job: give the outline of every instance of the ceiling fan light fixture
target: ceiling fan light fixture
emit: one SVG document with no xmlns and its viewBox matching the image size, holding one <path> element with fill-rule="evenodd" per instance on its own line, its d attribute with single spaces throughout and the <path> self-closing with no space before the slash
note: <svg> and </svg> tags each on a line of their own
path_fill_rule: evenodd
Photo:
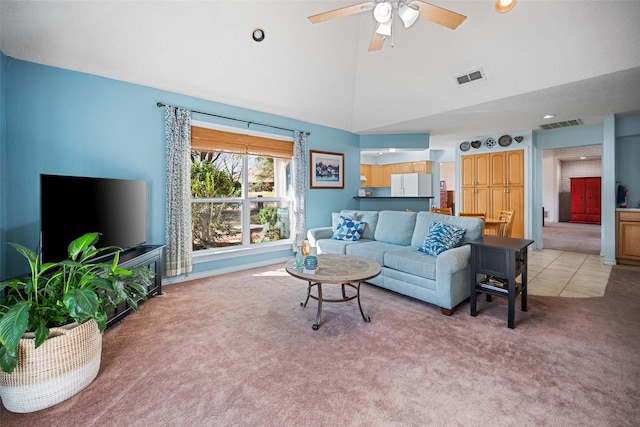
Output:
<svg viewBox="0 0 640 427">
<path fill-rule="evenodd" d="M 401 3 L 399 6 L 399 11 L 398 13 L 401 19 L 404 24 L 405 28 L 409 28 L 418 19 L 419 15 L 419 10 L 414 6 Z"/>
<path fill-rule="evenodd" d="M 374 9 L 374 18 L 379 24 L 383 24 L 391 20 L 393 8 L 392 4 L 388 1 L 377 4 Z"/>
<path fill-rule="evenodd" d="M 384 23 L 379 23 L 375 31 L 377 33 L 384 36 L 391 36 L 392 26 L 392 21 L 390 20 Z"/>
<path fill-rule="evenodd" d="M 511 10 L 515 7 L 517 0 L 496 0 L 495 7 L 496 11 L 500 13 L 505 13 Z"/>
</svg>

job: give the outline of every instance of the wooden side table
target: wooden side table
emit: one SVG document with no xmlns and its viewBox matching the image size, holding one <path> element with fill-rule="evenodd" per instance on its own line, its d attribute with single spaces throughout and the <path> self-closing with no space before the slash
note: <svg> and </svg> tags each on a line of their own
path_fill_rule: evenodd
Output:
<svg viewBox="0 0 640 427">
<path fill-rule="evenodd" d="M 470 268 L 470 316 L 477 316 L 477 293 L 483 293 L 487 295 L 487 301 L 491 301 L 493 295 L 508 298 L 508 328 L 514 328 L 515 298 L 521 293 L 521 311 L 527 311 L 527 264 L 528 246 L 532 244 L 533 240 L 493 236 L 484 236 L 469 243 L 471 247 Z M 516 278 L 522 274 L 521 283 L 516 282 Z"/>
</svg>

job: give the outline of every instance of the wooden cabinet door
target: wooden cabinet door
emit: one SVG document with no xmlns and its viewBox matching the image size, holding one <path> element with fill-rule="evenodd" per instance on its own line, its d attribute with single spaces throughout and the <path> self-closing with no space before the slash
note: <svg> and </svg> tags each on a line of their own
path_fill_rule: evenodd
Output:
<svg viewBox="0 0 640 427">
<path fill-rule="evenodd" d="M 485 187 L 489 185 L 489 173 L 490 167 L 488 154 L 479 154 L 477 155 L 473 155 L 461 156 L 461 161 L 462 187 Z"/>
<path fill-rule="evenodd" d="M 383 171 L 383 165 L 372 165 L 371 170 L 372 177 L 371 182 L 371 186 L 374 187 L 378 188 L 379 187 L 383 187 L 384 182 Z"/>
<path fill-rule="evenodd" d="M 508 186 L 524 186 L 524 150 L 505 151 L 505 172 L 506 170 L 505 179 Z"/>
<path fill-rule="evenodd" d="M 475 155 L 466 155 L 461 157 L 461 173 L 462 177 L 461 182 L 461 187 L 473 187 L 475 182 L 474 174 L 475 168 Z"/>
<path fill-rule="evenodd" d="M 489 156 L 489 162 L 491 170 L 490 179 L 490 186 L 495 187 L 501 187 L 506 186 L 506 180 L 507 172 L 505 169 L 505 152 L 499 152 L 497 153 L 491 153 Z"/>
<path fill-rule="evenodd" d="M 411 163 L 401 163 L 397 165 L 399 165 L 400 173 L 410 173 L 414 172 L 413 169 L 413 164 Z"/>
<path fill-rule="evenodd" d="M 459 212 L 481 212 L 488 213 L 490 209 L 490 188 L 471 188 L 462 188 L 462 199 L 461 197 L 462 207 Z"/>
<path fill-rule="evenodd" d="M 514 213 L 510 232 L 508 237 L 519 238 L 524 238 L 524 187 L 513 187 L 511 186 L 506 189 L 507 210 L 512 210 Z"/>
<path fill-rule="evenodd" d="M 391 187 L 391 183 L 392 165 L 383 165 L 383 187 Z"/>
<path fill-rule="evenodd" d="M 431 162 L 427 161 L 420 161 L 418 162 L 412 162 L 412 172 L 418 173 L 422 173 L 431 174 L 432 172 Z"/>
<path fill-rule="evenodd" d="M 490 164 L 490 158 L 489 154 L 479 154 L 475 156 L 474 166 L 475 168 L 474 172 L 475 182 L 476 187 L 485 187 L 489 186 L 491 165 Z"/>
<path fill-rule="evenodd" d="M 571 214 L 585 214 L 585 178 L 571 178 Z"/>
<path fill-rule="evenodd" d="M 513 150 L 503 152 L 491 153 L 489 162 L 491 167 L 490 186 L 524 186 L 524 150 Z"/>
<path fill-rule="evenodd" d="M 588 214 L 600 215 L 601 207 L 601 177 L 593 177 L 591 178 L 585 178 L 585 212 Z"/>
<path fill-rule="evenodd" d="M 364 181 L 361 180 L 360 185 L 364 187 L 371 187 L 372 185 L 372 165 L 366 164 L 361 164 L 360 169 L 360 173 L 361 177 L 365 177 Z"/>
</svg>

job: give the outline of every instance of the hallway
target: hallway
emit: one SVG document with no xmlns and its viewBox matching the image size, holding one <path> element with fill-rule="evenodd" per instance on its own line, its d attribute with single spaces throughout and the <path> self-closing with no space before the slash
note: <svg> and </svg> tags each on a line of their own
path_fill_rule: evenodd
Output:
<svg viewBox="0 0 640 427">
<path fill-rule="evenodd" d="M 599 255 L 601 248 L 601 226 L 597 224 L 587 224 L 563 222 L 545 223 L 543 230 L 543 248 L 582 253 Z"/>
</svg>

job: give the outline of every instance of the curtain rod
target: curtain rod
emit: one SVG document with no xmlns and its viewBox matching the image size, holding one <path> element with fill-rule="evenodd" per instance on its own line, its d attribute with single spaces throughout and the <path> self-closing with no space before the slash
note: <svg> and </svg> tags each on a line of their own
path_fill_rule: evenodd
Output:
<svg viewBox="0 0 640 427">
<path fill-rule="evenodd" d="M 189 110 L 193 113 L 201 114 L 216 117 L 225 119 L 235 121 L 246 123 L 248 128 L 251 125 L 255 125 L 277 129 L 291 132 L 295 132 L 295 130 L 290 129 L 271 125 L 234 118 L 215 114 L 193 110 Z M 164 107 L 168 105 L 160 102 L 157 102 L 157 107 Z M 310 135 L 310 132 L 306 131 L 301 132 L 308 136 Z"/>
</svg>

